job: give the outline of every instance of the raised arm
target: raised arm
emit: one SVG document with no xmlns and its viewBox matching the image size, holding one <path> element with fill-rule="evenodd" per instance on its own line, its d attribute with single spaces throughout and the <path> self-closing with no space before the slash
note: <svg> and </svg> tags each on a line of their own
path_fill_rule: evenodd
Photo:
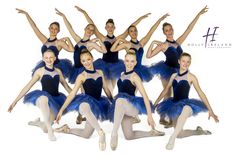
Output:
<svg viewBox="0 0 235 156">
<path fill-rule="evenodd" d="M 74 47 L 70 39 L 68 38 L 70 37 L 63 37 L 65 38 L 61 38 L 58 43 L 58 46 L 62 47 L 63 49 L 69 52 L 74 52 Z"/>
<path fill-rule="evenodd" d="M 95 32 L 94 32 L 97 38 L 101 39 L 103 42 L 105 40 L 105 36 L 101 33 L 100 32 L 94 22 L 90 17 L 86 11 L 77 6 L 75 6 L 76 9 L 84 15 L 89 24 L 91 24 L 95 25 Z"/>
<path fill-rule="evenodd" d="M 157 28 L 161 22 L 162 21 L 168 16 L 169 16 L 168 12 L 167 14 L 163 15 L 151 28 L 144 38 L 141 39 L 140 42 L 142 46 L 146 46 L 145 45 L 149 40 L 154 32 Z"/>
<path fill-rule="evenodd" d="M 152 115 L 150 103 L 149 99 L 143 85 L 141 80 L 139 76 L 136 74 L 134 74 L 132 79 L 135 80 L 132 82 L 134 82 L 137 88 L 142 96 L 144 100 L 144 103 L 146 108 L 148 119 L 148 124 L 153 128 L 151 129 L 155 129 L 156 124 L 155 123 L 152 117 Z"/>
<path fill-rule="evenodd" d="M 56 69 L 60 77 L 60 82 L 64 88 L 69 94 L 72 90 L 66 81 L 62 73 L 59 69 Z"/>
<path fill-rule="evenodd" d="M 154 40 L 149 47 L 146 55 L 147 58 L 151 58 L 158 54 L 160 52 L 164 50 L 164 43 L 159 41 Z M 157 45 L 155 46 L 157 47 L 153 48 L 155 44 Z"/>
<path fill-rule="evenodd" d="M 131 43 L 125 40 L 125 39 L 120 38 L 116 40 L 112 46 L 110 50 L 112 52 L 120 51 L 121 50 L 126 49 L 124 50 L 129 50 L 131 47 Z"/>
<path fill-rule="evenodd" d="M 161 100 L 167 93 L 171 88 L 172 84 L 173 81 L 176 75 L 177 74 L 172 74 L 172 75 L 167 85 L 160 94 L 156 101 L 155 100 L 154 107 L 156 107 Z"/>
<path fill-rule="evenodd" d="M 219 122 L 219 119 L 218 118 L 214 113 L 211 106 L 210 105 L 208 100 L 206 96 L 203 91 L 202 91 L 200 87 L 197 79 L 196 76 L 195 76 L 191 74 L 190 73 L 191 80 L 192 78 L 192 83 L 197 92 L 199 96 L 202 100 L 204 104 L 205 104 L 208 109 L 209 113 L 209 115 L 208 119 L 210 119 L 210 117 L 214 118 L 215 122 Z"/>
<path fill-rule="evenodd" d="M 36 82 L 40 79 L 40 75 L 39 73 L 40 69 L 38 69 L 34 74 L 32 78 L 28 83 L 21 91 L 14 101 L 13 102 L 8 109 L 8 112 L 11 112 L 19 100 L 29 91 Z"/>
<path fill-rule="evenodd" d="M 144 19 L 148 17 L 151 13 L 148 13 L 140 17 L 135 21 L 130 25 L 132 25 L 136 26 Z M 125 39 L 128 35 L 128 28 L 127 28 L 124 33 L 120 34 L 122 35 L 117 36 L 117 39 L 121 38 Z"/>
<path fill-rule="evenodd" d="M 84 80 L 83 75 L 79 75 L 76 80 L 74 88 L 72 90 L 67 97 L 57 116 L 56 119 L 56 121 L 58 124 L 64 111 L 74 98 L 76 95 L 76 94 L 78 91 L 82 83 L 83 78 Z"/>
<path fill-rule="evenodd" d="M 176 43 L 182 44 L 187 37 L 194 27 L 200 16 L 208 11 L 208 9 L 206 5 L 197 15 L 189 25 L 183 34 L 176 40 L 178 42 Z"/>
<path fill-rule="evenodd" d="M 103 42 L 98 38 L 95 38 L 91 40 L 87 45 L 88 50 L 90 51 L 94 49 L 99 52 L 102 53 L 107 53 L 106 47 L 105 46 Z"/>
<path fill-rule="evenodd" d="M 57 9 L 54 10 L 56 10 L 56 14 L 57 14 L 62 17 L 63 17 L 64 22 L 69 32 L 77 44 L 81 39 L 81 37 L 77 35 L 72 27 L 72 26 L 64 14 Z"/>
<path fill-rule="evenodd" d="M 42 43 L 45 43 L 47 41 L 47 37 L 43 34 L 41 32 L 38 28 L 33 20 L 27 12 L 23 10 L 16 8 L 16 9 L 18 12 L 19 13 L 26 15 L 26 17 L 30 25 L 38 38 Z"/>
</svg>

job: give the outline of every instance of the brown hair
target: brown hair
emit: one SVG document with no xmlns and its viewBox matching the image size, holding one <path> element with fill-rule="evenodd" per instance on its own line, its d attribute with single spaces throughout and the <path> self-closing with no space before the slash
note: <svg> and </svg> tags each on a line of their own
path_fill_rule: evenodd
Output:
<svg viewBox="0 0 235 156">
<path fill-rule="evenodd" d="M 173 26 L 169 23 L 165 22 L 166 23 L 163 23 L 162 29 L 164 33 L 164 28 L 167 26 L 171 26 L 171 27 Z"/>
<path fill-rule="evenodd" d="M 132 25 L 131 24 L 128 28 L 128 34 L 131 27 L 132 29 L 132 27 L 136 29 L 137 30 L 136 26 Z"/>
<path fill-rule="evenodd" d="M 183 52 L 180 56 L 180 58 L 178 59 L 180 59 L 185 56 L 190 58 L 191 60 L 191 55 L 189 53 Z"/>
<path fill-rule="evenodd" d="M 52 22 L 49 26 L 50 28 L 52 25 L 56 25 L 59 29 L 60 31 L 60 24 L 59 23 L 55 21 L 56 22 Z"/>
<path fill-rule="evenodd" d="M 82 55 L 87 54 L 91 56 L 93 59 L 93 56 L 90 51 L 86 48 L 82 49 L 82 50 L 80 54 L 80 59 Z"/>
<path fill-rule="evenodd" d="M 113 18 L 112 20 L 111 18 L 107 20 L 106 25 L 109 23 L 113 24 L 114 26 L 114 23 Z"/>
</svg>

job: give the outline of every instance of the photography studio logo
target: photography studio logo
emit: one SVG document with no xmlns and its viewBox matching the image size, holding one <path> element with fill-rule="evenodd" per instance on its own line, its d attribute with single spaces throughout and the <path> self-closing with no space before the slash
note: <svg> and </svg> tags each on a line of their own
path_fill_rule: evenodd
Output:
<svg viewBox="0 0 235 156">
<path fill-rule="evenodd" d="M 220 27 L 216 26 L 214 27 L 209 27 L 204 35 L 202 35 L 203 40 L 201 40 L 205 42 L 201 42 L 189 43 L 186 45 L 191 46 L 197 47 L 212 48 L 230 48 L 232 47 L 232 43 L 228 42 L 225 42 L 219 41 L 215 38 L 218 36 L 219 36 L 220 30 L 219 32 L 220 28 L 219 30 Z"/>
</svg>

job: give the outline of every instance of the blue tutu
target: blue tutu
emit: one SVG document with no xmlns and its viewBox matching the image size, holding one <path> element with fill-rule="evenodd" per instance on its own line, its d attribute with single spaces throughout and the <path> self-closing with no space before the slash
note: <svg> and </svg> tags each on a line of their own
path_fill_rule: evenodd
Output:
<svg viewBox="0 0 235 156">
<path fill-rule="evenodd" d="M 94 63 L 94 65 L 95 69 L 99 69 L 103 71 L 104 75 L 107 79 L 116 79 L 120 77 L 122 72 L 126 71 L 125 70 L 125 66 L 123 60 L 120 60 L 119 58 L 118 62 L 112 63 L 106 62 L 102 59 L 97 59 Z"/>
<path fill-rule="evenodd" d="M 167 80 L 169 80 L 172 74 L 178 72 L 178 68 L 174 68 L 167 65 L 166 65 L 164 61 L 161 61 L 157 63 L 152 65 L 150 68 L 150 72 L 154 75 L 159 75 L 160 77 L 161 78 Z"/>
<path fill-rule="evenodd" d="M 33 104 L 32 105 L 36 106 L 36 102 L 39 97 L 42 96 L 46 96 L 48 99 L 49 108 L 54 112 L 54 115 L 57 115 L 59 111 L 66 99 L 66 97 L 63 93 L 59 93 L 59 96 L 53 96 L 48 93 L 49 92 L 39 90 L 35 90 L 35 91 L 30 92 L 24 96 L 24 100 L 22 101 L 26 104 L 27 103 Z M 67 111 L 63 112 L 66 113 L 66 112 Z"/>
<path fill-rule="evenodd" d="M 70 73 L 69 79 L 69 83 L 74 84 L 76 81 L 77 76 L 82 73 L 85 69 L 84 67 L 76 68 L 77 67 L 72 67 L 72 69 Z"/>
<path fill-rule="evenodd" d="M 153 75 L 150 71 L 150 68 L 148 66 L 142 65 L 137 65 L 139 66 L 135 66 L 134 70 L 139 76 L 142 80 L 142 81 L 149 82 L 151 79 L 152 81 Z"/>
<path fill-rule="evenodd" d="M 98 120 L 103 121 L 108 119 L 108 111 L 110 107 L 111 103 L 109 101 L 107 97 L 103 97 L 103 96 L 98 100 L 89 95 L 83 94 L 78 94 L 80 95 L 76 95 L 76 96 L 73 100 L 69 105 L 67 108 L 67 110 L 68 112 L 73 111 L 78 111 L 79 113 L 79 108 L 80 104 L 84 102 L 89 104 L 91 110 L 95 116 Z"/>
<path fill-rule="evenodd" d="M 116 100 L 119 98 L 123 98 L 125 99 L 136 108 L 139 112 L 137 112 L 141 115 L 142 114 L 147 114 L 147 111 L 144 103 L 144 99 L 142 97 L 132 96 L 126 93 L 118 93 L 118 95 L 116 95 L 112 103 L 114 103 L 111 106 L 108 114 L 109 118 L 109 119 L 112 123 L 114 119 L 114 115 Z M 151 112 L 154 113 L 154 108 L 152 103 L 150 100 Z"/>
<path fill-rule="evenodd" d="M 173 120 L 178 118 L 182 111 L 183 107 L 187 105 L 191 107 L 193 111 L 193 115 L 197 115 L 200 112 L 207 112 L 208 110 L 204 103 L 200 100 L 194 99 L 186 99 L 180 100 L 176 102 L 173 101 L 173 98 L 169 98 L 160 103 L 159 104 L 157 107 L 157 112 L 162 116 L 166 115 L 167 116 L 171 119 Z"/>
<path fill-rule="evenodd" d="M 59 60 L 54 63 L 54 67 L 58 68 L 60 69 L 62 73 L 65 78 L 68 78 L 72 69 L 72 62 L 70 60 L 66 59 L 61 59 Z M 45 62 L 43 61 L 39 61 L 36 66 L 32 71 L 32 76 L 36 70 L 40 68 L 45 66 Z"/>
</svg>

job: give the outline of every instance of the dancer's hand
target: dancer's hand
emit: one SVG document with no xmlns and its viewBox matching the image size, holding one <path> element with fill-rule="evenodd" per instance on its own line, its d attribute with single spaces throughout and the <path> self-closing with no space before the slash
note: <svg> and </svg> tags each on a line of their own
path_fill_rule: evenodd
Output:
<svg viewBox="0 0 235 156">
<path fill-rule="evenodd" d="M 74 7 L 79 11 L 84 14 L 86 13 L 86 11 L 77 6 Z"/>
<path fill-rule="evenodd" d="M 201 15 L 207 12 L 209 8 L 208 9 L 207 5 L 197 14 Z"/>
<path fill-rule="evenodd" d="M 209 112 L 209 114 L 208 118 L 209 120 L 211 116 L 215 121 L 217 124 L 219 121 L 218 116 L 213 113 L 214 112 Z"/>
<path fill-rule="evenodd" d="M 155 129 L 156 124 L 155 123 L 155 122 L 152 117 L 153 116 L 148 116 L 147 120 L 149 125 L 150 125 L 152 129 Z"/>
<path fill-rule="evenodd" d="M 56 8 L 55 7 L 56 14 L 58 14 L 60 16 L 64 17 L 65 15 L 60 11 Z"/>
<path fill-rule="evenodd" d="M 16 102 L 13 102 L 8 109 L 8 112 L 11 113 L 11 112 L 15 106 L 16 104 Z"/>
<path fill-rule="evenodd" d="M 16 8 L 16 11 L 17 9 L 18 13 L 21 13 L 27 15 L 29 14 L 25 11 L 21 9 Z"/>
<path fill-rule="evenodd" d="M 142 19 L 146 18 L 150 15 L 152 14 L 150 13 L 148 13 L 140 17 Z"/>
<path fill-rule="evenodd" d="M 159 20 L 161 21 L 165 19 L 167 16 L 170 16 L 169 13 L 166 13 L 166 14 L 162 16 Z"/>
<path fill-rule="evenodd" d="M 58 125 L 61 118 L 62 114 L 60 111 L 57 115 L 57 116 L 55 121 Z"/>
</svg>

